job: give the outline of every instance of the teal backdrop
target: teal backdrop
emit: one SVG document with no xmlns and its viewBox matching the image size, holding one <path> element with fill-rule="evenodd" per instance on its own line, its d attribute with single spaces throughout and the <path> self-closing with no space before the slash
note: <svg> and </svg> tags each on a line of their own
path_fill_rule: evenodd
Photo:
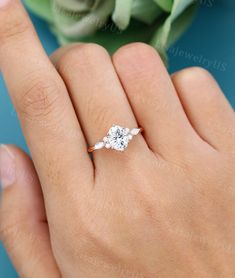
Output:
<svg viewBox="0 0 235 278">
<path fill-rule="evenodd" d="M 209 70 L 218 81 L 230 103 L 235 107 L 235 0 L 201 0 L 200 8 L 193 24 L 181 39 L 173 46 L 169 50 L 170 65 L 169 69 L 171 73 L 186 67 L 193 66 L 200 66 Z M 15 112 L 7 93 L 4 83 L 0 74 L 0 143 L 10 144 L 15 144 L 27 151 L 27 147 Z M 42 43 L 48 54 L 51 54 L 58 46 L 56 41 L 49 31 L 47 25 L 40 20 L 32 16 L 32 18 Z M 0 278 L 15 278 L 17 275 L 0 242 Z M 14 238 L 11 239 L 14 243 Z"/>
</svg>

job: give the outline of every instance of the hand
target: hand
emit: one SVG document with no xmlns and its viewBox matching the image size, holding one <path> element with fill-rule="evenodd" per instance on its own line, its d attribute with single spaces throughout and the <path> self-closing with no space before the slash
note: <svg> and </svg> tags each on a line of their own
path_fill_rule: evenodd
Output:
<svg viewBox="0 0 235 278">
<path fill-rule="evenodd" d="M 18 1 L 12 0 L 0 9 L 0 66 L 17 112 L 32 156 L 32 160 L 16 147 L 2 145 L 0 154 L 1 180 L 3 187 L 1 206 L 1 237 L 17 270 L 21 277 L 96 277 L 163 277 L 233 277 L 235 273 L 235 123 L 234 113 L 211 75 L 204 70 L 197 68 L 183 70 L 170 77 L 155 50 L 146 45 L 138 43 L 123 47 L 111 58 L 102 47 L 92 44 L 73 45 L 59 50 L 53 55 L 51 63 L 42 49 L 27 15 Z M 144 133 L 136 136 L 125 151 L 100 150 L 93 153 L 93 161 L 88 155 L 86 142 L 91 145 L 100 140 L 114 123 L 126 127 L 143 127 Z"/>
</svg>

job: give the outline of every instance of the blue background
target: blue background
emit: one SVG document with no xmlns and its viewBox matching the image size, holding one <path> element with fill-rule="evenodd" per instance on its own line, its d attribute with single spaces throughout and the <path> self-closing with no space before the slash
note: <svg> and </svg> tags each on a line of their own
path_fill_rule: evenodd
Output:
<svg viewBox="0 0 235 278">
<path fill-rule="evenodd" d="M 235 107 L 235 16 L 235 0 L 205 0 L 201 1 L 200 9 L 193 24 L 183 37 L 169 50 L 170 64 L 170 73 L 189 66 L 200 66 L 206 68 L 215 76 L 231 104 Z M 22 134 L 16 114 L 10 101 L 3 81 L 0 74 L 0 143 L 10 143 L 15 144 L 24 149 L 27 150 L 24 138 Z M 40 38 L 48 54 L 52 53 L 58 46 L 55 39 L 50 33 L 45 23 L 34 17 L 32 18 Z M 13 278 L 17 276 L 0 242 L 0 278 Z"/>
</svg>

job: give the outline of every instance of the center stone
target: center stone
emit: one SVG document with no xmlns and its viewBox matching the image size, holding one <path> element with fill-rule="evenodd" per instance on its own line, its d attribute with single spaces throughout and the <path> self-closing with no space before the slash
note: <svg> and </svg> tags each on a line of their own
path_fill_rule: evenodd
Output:
<svg viewBox="0 0 235 278">
<path fill-rule="evenodd" d="M 110 146 L 111 148 L 116 150 L 119 151 L 123 151 L 127 148 L 129 141 L 129 136 L 128 138 L 129 130 L 129 129 L 121 127 L 122 126 L 113 126 L 109 131 L 107 135 L 107 142 Z"/>
</svg>

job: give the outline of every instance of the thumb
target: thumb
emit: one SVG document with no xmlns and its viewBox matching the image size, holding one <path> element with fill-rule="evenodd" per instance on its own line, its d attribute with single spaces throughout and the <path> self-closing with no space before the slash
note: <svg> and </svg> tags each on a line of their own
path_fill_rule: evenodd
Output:
<svg viewBox="0 0 235 278">
<path fill-rule="evenodd" d="M 52 252 L 51 248 L 48 228 L 40 184 L 34 167 L 32 161 L 27 155 L 17 148 L 13 146 L 8 146 L 2 145 L 0 148 L 0 179 L 2 186 L 2 190 L 0 206 L 0 236 L 21 278 L 22 277 L 60 277 Z"/>
</svg>

